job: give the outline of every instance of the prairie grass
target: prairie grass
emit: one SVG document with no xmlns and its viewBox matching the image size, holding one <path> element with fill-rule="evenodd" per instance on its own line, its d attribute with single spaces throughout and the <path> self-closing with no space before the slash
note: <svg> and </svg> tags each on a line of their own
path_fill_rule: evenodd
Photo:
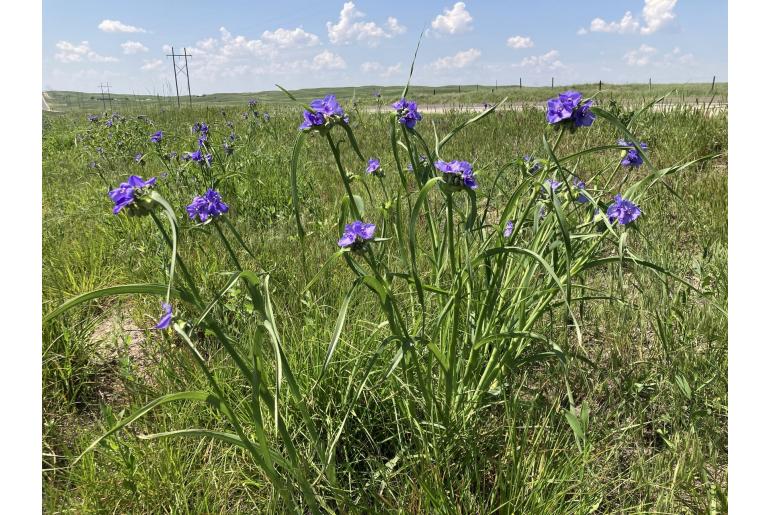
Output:
<svg viewBox="0 0 770 515">
<path fill-rule="evenodd" d="M 650 145 L 650 155 L 659 169 L 715 154 L 722 155 L 666 177 L 651 190 L 634 231 L 627 231 L 624 246 L 697 287 L 701 294 L 655 272 L 595 268 L 583 276 L 583 291 L 611 292 L 610 298 L 578 302 L 584 359 L 571 359 L 566 370 L 553 359 L 503 368 L 478 402 L 457 418 L 435 419 L 436 427 L 415 426 L 415 418 L 428 419 L 429 407 L 407 370 L 388 375 L 396 348 L 374 360 L 388 325 L 376 296 L 363 290 L 354 296 L 333 355 L 328 352 L 341 309 L 355 277 L 342 258 L 326 262 L 336 250 L 344 186 L 324 138 L 310 135 L 302 152 L 296 190 L 306 235 L 298 239 L 291 191 L 291 151 L 300 117 L 298 107 L 259 103 L 257 119 L 246 106 L 129 111 L 112 141 L 80 114 L 45 115 L 43 138 L 43 313 L 79 294 L 119 284 L 167 282 L 168 248 L 149 217 L 112 216 L 106 191 L 131 174 L 160 177 L 166 170 L 147 138 L 157 129 L 165 130 L 164 147 L 180 153 L 193 150 L 192 123 L 207 121 L 218 144 L 231 132 L 224 122 L 233 121 L 237 137 L 220 190 L 232 208 L 228 216 L 252 254 L 236 249 L 242 269 L 270 274 L 267 287 L 285 354 L 304 404 L 325 443 L 343 428 L 331 454 L 333 481 L 308 464 L 303 470 L 325 509 L 342 512 L 471 513 L 666 513 L 727 512 L 727 114 L 708 115 L 686 106 L 665 113 L 645 112 L 634 122 L 633 133 Z M 137 438 L 187 428 L 233 431 L 223 410 L 205 404 L 167 403 L 110 437 L 73 465 L 73 460 L 117 421 L 159 396 L 185 390 L 208 390 L 209 384 L 179 334 L 150 331 L 159 312 L 157 299 L 147 295 L 105 297 L 79 306 L 43 324 L 43 503 L 47 512 L 197 513 L 282 512 L 290 506 L 245 449 L 208 438 Z M 535 109 L 492 113 L 451 140 L 441 154 L 473 161 L 479 179 L 478 206 L 491 223 L 499 224 L 505 202 L 523 178 L 512 171 L 494 175 L 526 153 L 545 160 L 543 111 Z M 224 287 L 234 266 L 214 231 L 181 223 L 179 251 L 199 290 L 209 298 Z M 270 345 L 257 321 L 246 283 L 239 283 L 225 294 L 215 311 L 238 349 Z M 391 192 L 399 186 L 389 135 L 391 118 L 347 106 L 356 138 L 366 157 L 380 156 Z M 214 337 L 201 333 L 200 355 L 238 414 L 247 412 L 250 386 Z M 590 147 L 613 144 L 620 134 L 602 119 L 589 128 L 563 138 L 560 157 Z M 314 464 L 316 451 L 298 408 L 287 407 L 281 412 L 301 463 Z M 168 176 L 161 192 L 178 212 L 205 183 L 193 173 Z M 365 200 L 367 216 L 376 217 L 378 203 L 366 198 L 365 182 L 377 200 L 377 187 L 348 145 L 341 149 L 343 167 L 359 176 L 351 183 Z M 551 310 L 535 328 L 556 341 L 575 330 L 565 310 Z M 470 116 L 461 112 L 424 116 L 422 134 L 445 134 Z M 577 170 L 589 176 L 620 160 L 616 149 L 582 156 Z M 648 168 L 616 174 L 607 192 L 645 177 Z M 392 288 L 394 297 L 404 300 L 415 293 L 404 285 Z M 269 430 L 269 442 L 285 450 L 285 440 Z M 584 415 L 577 431 L 564 412 Z M 132 161 L 137 151 L 147 154 L 144 167 Z M 179 318 L 192 317 L 192 309 L 180 305 Z M 422 217 L 417 231 L 429 230 Z M 426 256 L 417 267 L 431 268 Z M 301 505 L 302 493 L 289 493 Z M 276 365 L 265 356 L 266 370 Z"/>
</svg>

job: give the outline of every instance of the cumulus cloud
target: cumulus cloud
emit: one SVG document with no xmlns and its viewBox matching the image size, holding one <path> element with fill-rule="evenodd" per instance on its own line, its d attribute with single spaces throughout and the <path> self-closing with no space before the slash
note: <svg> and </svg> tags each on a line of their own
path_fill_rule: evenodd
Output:
<svg viewBox="0 0 770 515">
<path fill-rule="evenodd" d="M 626 11 L 622 19 L 618 21 L 612 21 L 608 22 L 601 18 L 597 17 L 592 20 L 590 26 L 590 32 L 600 32 L 624 34 L 637 33 L 644 35 L 648 35 L 658 31 L 669 24 L 677 17 L 673 11 L 678 0 L 645 0 L 642 12 L 643 25 L 630 11 Z M 585 29 L 580 29 L 577 34 L 581 35 L 585 33 Z"/>
<path fill-rule="evenodd" d="M 445 9 L 443 14 L 438 15 L 431 23 L 432 29 L 437 32 L 451 35 L 463 33 L 472 30 L 472 25 L 473 18 L 467 10 L 464 2 L 456 2 L 451 9 Z"/>
<path fill-rule="evenodd" d="M 375 74 L 381 77 L 386 78 L 396 75 L 402 71 L 402 64 L 400 62 L 390 66 L 386 66 L 378 62 L 368 61 L 361 64 L 360 69 L 367 74 Z"/>
<path fill-rule="evenodd" d="M 376 46 L 384 39 L 391 38 L 406 31 L 405 27 L 399 23 L 395 17 L 389 17 L 383 27 L 371 21 L 355 21 L 365 17 L 365 13 L 357 10 L 353 1 L 344 3 L 337 23 L 327 22 L 326 24 L 329 41 L 334 44 L 349 44 L 353 42 L 359 42 L 371 46 Z"/>
<path fill-rule="evenodd" d="M 324 50 L 313 58 L 310 68 L 316 70 L 324 69 L 331 70 L 346 69 L 346 63 L 341 56 L 328 50 Z"/>
<path fill-rule="evenodd" d="M 517 49 L 521 49 L 534 47 L 534 43 L 532 39 L 528 37 L 516 35 L 508 38 L 507 42 L 507 46 L 511 48 Z"/>
<path fill-rule="evenodd" d="M 452 56 L 448 56 L 435 60 L 430 66 L 435 70 L 446 70 L 463 68 L 471 64 L 481 56 L 481 52 L 477 49 L 471 47 L 469 50 L 461 51 Z"/>
<path fill-rule="evenodd" d="M 580 36 L 582 36 L 588 34 L 588 31 L 583 27 L 582 27 L 577 31 L 577 35 Z"/>
<path fill-rule="evenodd" d="M 538 56 L 530 56 L 523 59 L 518 65 L 520 67 L 532 68 L 535 72 L 540 72 L 546 70 L 552 71 L 564 68 L 565 67 L 559 59 L 559 52 L 553 49 L 546 53 Z"/>
<path fill-rule="evenodd" d="M 128 55 L 135 54 L 141 52 L 147 52 L 149 49 L 140 42 L 132 41 L 127 41 L 119 46 L 123 49 L 123 53 Z"/>
<path fill-rule="evenodd" d="M 641 30 L 641 34 L 650 34 L 655 32 L 667 25 L 674 20 L 677 15 L 672 12 L 678 0 L 646 0 L 643 10 L 643 15 L 646 25 Z"/>
<path fill-rule="evenodd" d="M 145 29 L 125 24 L 116 20 L 112 20 L 106 19 L 102 20 L 98 26 L 99 30 L 106 32 L 113 32 L 126 33 L 143 33 L 147 31 Z"/>
<path fill-rule="evenodd" d="M 634 66 L 641 67 L 649 65 L 653 56 L 657 53 L 657 49 L 643 43 L 638 49 L 627 52 L 622 59 L 630 66 Z"/>
<path fill-rule="evenodd" d="M 159 68 L 163 65 L 163 61 L 159 59 L 155 59 L 153 60 L 145 60 L 143 65 L 141 67 L 141 71 L 150 71 L 155 70 Z"/>
<path fill-rule="evenodd" d="M 320 43 L 319 37 L 317 35 L 307 32 L 300 27 L 298 27 L 292 30 L 279 28 L 274 31 L 264 31 L 261 37 L 267 44 L 271 44 L 281 48 L 300 48 L 316 46 Z"/>
<path fill-rule="evenodd" d="M 88 41 L 83 41 L 78 45 L 65 41 L 58 41 L 55 47 L 60 51 L 55 54 L 55 59 L 61 62 L 66 63 L 89 61 L 92 62 L 118 62 L 117 58 L 109 56 L 103 56 L 93 51 L 90 47 Z"/>
</svg>

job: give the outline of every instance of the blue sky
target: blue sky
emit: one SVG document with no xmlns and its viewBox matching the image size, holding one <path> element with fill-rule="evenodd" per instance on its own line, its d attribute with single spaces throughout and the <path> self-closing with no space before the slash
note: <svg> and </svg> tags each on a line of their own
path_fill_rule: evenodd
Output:
<svg viewBox="0 0 770 515">
<path fill-rule="evenodd" d="M 563 2 L 394 0 L 317 1 L 304 0 L 203 2 L 183 1 L 72 1 L 43 1 L 43 89 L 97 91 L 100 82 L 109 81 L 115 93 L 169 93 L 173 87 L 172 65 L 166 56 L 170 45 L 191 52 L 190 77 L 193 94 L 267 90 L 277 83 L 290 88 L 404 83 L 421 29 L 426 29 L 413 77 L 414 84 L 435 85 L 463 83 L 514 84 L 522 77 L 525 85 L 549 85 L 552 75 L 559 84 L 582 82 L 646 82 L 650 76 L 654 82 L 707 82 L 715 74 L 719 81 L 727 81 L 727 0 L 660 0 Z"/>
</svg>

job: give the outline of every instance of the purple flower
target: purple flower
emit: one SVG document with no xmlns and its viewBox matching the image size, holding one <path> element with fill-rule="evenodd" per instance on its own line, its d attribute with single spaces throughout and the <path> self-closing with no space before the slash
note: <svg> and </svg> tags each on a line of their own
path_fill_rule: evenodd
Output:
<svg viewBox="0 0 770 515">
<path fill-rule="evenodd" d="M 382 98 L 381 97 L 381 92 L 378 90 L 373 92 L 373 96 L 378 99 Z"/>
<path fill-rule="evenodd" d="M 107 121 L 106 119 L 105 125 L 106 127 L 111 128 L 113 126 L 113 122 L 112 119 L 108 119 Z"/>
<path fill-rule="evenodd" d="M 270 117 L 269 113 L 265 112 L 264 114 L 263 112 L 263 118 L 265 122 L 269 122 L 270 121 Z"/>
<path fill-rule="evenodd" d="M 99 116 L 97 115 L 88 115 L 88 120 L 93 123 L 98 121 L 99 120 Z"/>
<path fill-rule="evenodd" d="M 243 120 L 247 120 L 249 118 L 249 114 L 247 112 L 243 112 L 241 115 L 241 116 Z"/>
<path fill-rule="evenodd" d="M 139 152 L 135 154 L 134 158 L 134 162 L 138 164 L 144 164 L 142 160 L 144 156 L 144 154 L 140 152 Z"/>
<path fill-rule="evenodd" d="M 337 101 L 335 95 L 329 95 L 321 99 L 316 99 L 311 102 L 310 106 L 315 112 L 314 114 L 306 110 L 303 112 L 304 120 L 298 129 L 303 130 L 324 125 L 327 120 L 336 121 L 341 121 L 347 124 L 350 119 L 345 114 L 343 109 Z"/>
<path fill-rule="evenodd" d="M 212 154 L 203 154 L 200 148 L 193 152 L 188 152 L 184 157 L 185 160 L 191 160 L 202 165 L 205 161 L 206 164 L 210 164 L 212 160 Z"/>
<path fill-rule="evenodd" d="M 165 329 L 169 327 L 171 323 L 172 319 L 172 314 L 173 310 L 171 304 L 166 303 L 162 303 L 163 314 L 154 329 Z"/>
<path fill-rule="evenodd" d="M 413 129 L 418 121 L 422 120 L 422 115 L 417 110 L 417 104 L 413 101 L 408 101 L 403 98 L 391 105 L 396 111 L 399 123 L 404 124 L 408 129 Z"/>
<path fill-rule="evenodd" d="M 576 189 L 581 190 L 585 190 L 585 183 L 576 176 L 573 180 Z M 588 197 L 582 192 L 580 192 L 577 197 L 576 201 L 581 204 L 589 202 Z"/>
<path fill-rule="evenodd" d="M 312 113 L 306 110 L 303 113 L 304 120 L 299 127 L 299 130 L 304 130 L 319 126 L 323 126 L 325 122 L 324 114 L 319 113 Z"/>
<path fill-rule="evenodd" d="M 137 194 L 141 195 L 154 186 L 156 182 L 155 176 L 144 181 L 141 176 L 131 175 L 127 182 L 120 183 L 119 187 L 108 192 L 109 197 L 114 203 L 113 213 L 118 214 L 124 208 L 131 206 L 136 199 Z"/>
<path fill-rule="evenodd" d="M 413 166 L 411 163 L 408 163 L 407 166 L 407 170 L 411 172 L 413 172 L 414 171 Z"/>
<path fill-rule="evenodd" d="M 372 240 L 376 228 L 375 224 L 367 223 L 358 220 L 346 225 L 341 238 L 338 241 L 338 246 L 342 248 L 346 248 L 350 247 L 353 250 L 361 250 L 367 241 Z"/>
<path fill-rule="evenodd" d="M 368 160 L 368 165 L 365 171 L 370 174 L 376 173 L 380 168 L 380 160 L 376 158 L 372 158 Z"/>
<path fill-rule="evenodd" d="M 208 189 L 206 193 L 202 196 L 196 196 L 186 209 L 191 220 L 194 220 L 196 216 L 199 218 L 200 222 L 204 222 L 208 219 L 217 217 L 229 211 L 229 206 L 221 200 L 221 196 L 218 192 L 212 189 Z"/>
<path fill-rule="evenodd" d="M 596 116 L 589 109 L 592 104 L 591 100 L 581 103 L 582 93 L 571 90 L 560 94 L 558 97 L 552 98 L 547 101 L 547 109 L 546 118 L 549 124 L 554 124 L 565 123 L 574 127 L 591 126 Z"/>
<path fill-rule="evenodd" d="M 608 207 L 607 216 L 610 222 L 617 220 L 619 224 L 624 225 L 631 223 L 641 215 L 641 211 L 638 206 L 629 200 L 623 199 L 621 195 L 619 194 L 614 197 L 615 202 Z"/>
<path fill-rule="evenodd" d="M 97 163 L 95 161 L 90 161 L 88 167 L 92 169 L 93 169 L 97 168 Z"/>
<path fill-rule="evenodd" d="M 168 160 L 171 160 L 176 158 L 178 154 L 174 151 L 170 151 L 166 156 Z"/>
<path fill-rule="evenodd" d="M 256 106 L 257 105 L 257 101 L 254 99 L 250 99 L 248 102 L 249 107 L 252 108 Z"/>
<path fill-rule="evenodd" d="M 236 137 L 236 134 L 233 132 L 231 132 L 229 136 L 230 141 L 235 141 Z"/>
<path fill-rule="evenodd" d="M 640 167 L 643 163 L 643 159 L 636 147 L 631 142 L 627 142 L 621 138 L 617 142 L 618 146 L 631 147 L 626 152 L 620 164 L 625 167 Z M 646 143 L 640 141 L 639 146 L 642 150 L 647 150 L 648 147 Z"/>
<path fill-rule="evenodd" d="M 556 190 L 561 186 L 562 182 L 550 178 L 545 180 L 544 187 L 546 187 L 546 186 L 555 191 Z"/>
<path fill-rule="evenodd" d="M 504 238 L 508 238 L 512 235 L 513 229 L 513 223 L 510 219 L 506 224 L 503 234 Z"/>
<path fill-rule="evenodd" d="M 524 155 L 523 160 L 530 174 L 535 174 L 543 167 L 540 163 L 535 161 L 535 159 L 529 155 Z"/>
<path fill-rule="evenodd" d="M 227 155 L 231 155 L 233 152 L 234 148 L 226 142 L 223 143 L 223 148 L 226 154 Z"/>
<path fill-rule="evenodd" d="M 231 121 L 227 121 L 226 123 L 227 127 L 233 129 L 234 127 L 234 123 Z"/>
<path fill-rule="evenodd" d="M 154 143 L 160 143 L 163 137 L 163 131 L 159 130 L 151 136 L 150 141 Z"/>
<path fill-rule="evenodd" d="M 450 186 L 466 187 L 472 190 L 477 189 L 477 185 L 476 178 L 473 172 L 472 167 L 467 161 L 461 161 L 455 160 L 448 162 L 438 160 L 434 165 L 437 169 L 445 174 L 445 180 Z"/>
</svg>

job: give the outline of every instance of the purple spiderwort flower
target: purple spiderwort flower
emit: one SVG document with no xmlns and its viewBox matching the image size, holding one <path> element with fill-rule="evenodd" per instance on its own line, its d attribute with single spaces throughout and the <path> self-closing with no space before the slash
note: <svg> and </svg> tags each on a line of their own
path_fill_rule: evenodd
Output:
<svg viewBox="0 0 770 515">
<path fill-rule="evenodd" d="M 139 152 L 135 154 L 134 158 L 134 162 L 138 164 L 144 165 L 143 159 L 144 155 L 142 152 Z"/>
<path fill-rule="evenodd" d="M 306 110 L 303 112 L 304 122 L 299 126 L 299 130 L 304 130 L 325 125 L 326 121 L 348 123 L 350 118 L 345 114 L 343 109 L 337 101 L 335 95 L 328 95 L 322 99 L 315 99 L 308 105 L 316 112 L 312 113 Z"/>
<path fill-rule="evenodd" d="M 592 104 L 591 99 L 582 103 L 582 93 L 573 90 L 569 90 L 562 93 L 557 97 L 552 98 L 547 101 L 547 107 L 546 118 L 549 124 L 558 124 L 562 123 L 576 127 L 591 126 L 596 117 L 589 109 Z"/>
<path fill-rule="evenodd" d="M 546 179 L 544 185 L 544 189 L 547 187 L 555 191 L 556 190 L 561 186 L 562 182 L 552 179 L 548 178 L 550 179 Z"/>
<path fill-rule="evenodd" d="M 610 222 L 617 220 L 620 225 L 626 225 L 637 219 L 642 213 L 638 206 L 629 200 L 623 199 L 621 194 L 619 194 L 614 197 L 614 203 L 609 206 L 607 212 L 607 216 Z"/>
<path fill-rule="evenodd" d="M 164 302 L 162 304 L 163 314 L 154 329 L 166 329 L 170 326 L 173 316 L 173 310 L 172 305 Z"/>
<path fill-rule="evenodd" d="M 210 218 L 215 218 L 229 211 L 229 206 L 223 202 L 220 194 L 216 191 L 209 188 L 205 194 L 201 196 L 196 196 L 186 208 L 191 221 L 197 216 L 200 222 L 204 222 Z"/>
<path fill-rule="evenodd" d="M 575 177 L 573 181 L 575 188 L 581 192 L 577 195 L 576 201 L 581 204 L 589 202 L 588 197 L 580 190 L 585 190 L 585 183 L 581 180 L 579 178 Z"/>
<path fill-rule="evenodd" d="M 381 97 L 381 92 L 378 90 L 377 90 L 373 92 L 373 96 L 378 99 L 382 98 Z"/>
<path fill-rule="evenodd" d="M 229 140 L 232 142 L 235 141 L 236 137 L 236 134 L 233 132 L 231 132 L 229 136 Z"/>
<path fill-rule="evenodd" d="M 474 190 L 477 189 L 477 185 L 476 178 L 473 172 L 472 167 L 467 161 L 461 161 L 455 160 L 448 162 L 439 160 L 434 163 L 435 168 L 444 173 L 446 182 L 451 186 L 464 187 Z"/>
<path fill-rule="evenodd" d="M 409 129 L 413 129 L 418 121 L 422 120 L 422 115 L 417 110 L 417 104 L 413 101 L 407 101 L 404 97 L 391 105 L 396 111 L 398 119 L 398 122 L 404 125 Z"/>
<path fill-rule="evenodd" d="M 99 116 L 97 115 L 88 115 L 87 119 L 91 122 L 93 123 L 98 121 L 99 120 Z"/>
<path fill-rule="evenodd" d="M 359 220 L 357 220 L 352 223 L 346 225 L 343 232 L 342 236 L 338 241 L 338 246 L 342 248 L 350 248 L 355 251 L 362 250 L 367 242 L 373 238 L 376 227 L 375 224 L 363 222 Z"/>
<path fill-rule="evenodd" d="M 257 105 L 257 101 L 254 99 L 250 99 L 248 102 L 249 107 L 252 108 L 256 106 Z"/>
<path fill-rule="evenodd" d="M 372 158 L 368 160 L 368 165 L 366 169 L 366 173 L 373 174 L 377 175 L 380 170 L 380 160 L 377 158 Z"/>
<path fill-rule="evenodd" d="M 270 117 L 269 113 L 265 112 L 264 111 L 263 116 L 264 122 L 268 122 L 270 121 Z"/>
<path fill-rule="evenodd" d="M 408 163 L 407 166 L 407 170 L 411 172 L 414 172 L 413 165 L 410 163 Z"/>
<path fill-rule="evenodd" d="M 112 119 L 108 119 L 107 121 L 106 119 L 105 125 L 107 128 L 111 128 L 113 125 L 113 121 Z"/>
<path fill-rule="evenodd" d="M 164 131 L 160 130 L 156 132 L 150 137 L 150 141 L 154 143 L 160 143 L 163 137 L 163 132 Z"/>
<path fill-rule="evenodd" d="M 108 194 L 110 198 L 114 203 L 113 213 L 118 214 L 121 210 L 134 204 L 137 194 L 142 195 L 156 184 L 156 177 L 150 178 L 145 182 L 141 176 L 131 175 L 127 182 L 120 183 L 119 187 L 109 191 Z"/>
<path fill-rule="evenodd" d="M 175 159 L 177 156 L 178 155 L 176 151 L 170 151 L 166 156 L 167 159 L 170 160 Z"/>
<path fill-rule="evenodd" d="M 630 147 L 626 152 L 620 164 L 625 167 L 639 167 L 643 164 L 643 160 L 634 144 L 621 139 L 617 141 L 618 146 Z M 646 150 L 648 149 L 648 145 L 643 142 L 639 142 L 639 148 Z"/>
<path fill-rule="evenodd" d="M 232 155 L 232 154 L 234 150 L 233 146 L 230 145 L 226 142 L 223 143 L 223 148 L 226 155 Z"/>
<path fill-rule="evenodd" d="M 226 124 L 228 128 L 233 129 L 234 129 L 234 123 L 231 121 L 227 121 Z"/>
<path fill-rule="evenodd" d="M 212 154 L 203 154 L 200 148 L 193 152 L 187 152 L 184 158 L 186 160 L 191 160 L 197 163 L 201 164 L 205 163 L 206 164 L 211 164 L 212 158 L 213 160 Z"/>
<path fill-rule="evenodd" d="M 523 160 L 527 169 L 530 174 L 536 174 L 542 167 L 541 163 L 535 161 L 535 158 L 529 155 L 524 155 Z"/>
<path fill-rule="evenodd" d="M 506 224 L 503 234 L 504 238 L 508 238 L 512 235 L 513 229 L 513 221 L 509 220 Z"/>
</svg>

